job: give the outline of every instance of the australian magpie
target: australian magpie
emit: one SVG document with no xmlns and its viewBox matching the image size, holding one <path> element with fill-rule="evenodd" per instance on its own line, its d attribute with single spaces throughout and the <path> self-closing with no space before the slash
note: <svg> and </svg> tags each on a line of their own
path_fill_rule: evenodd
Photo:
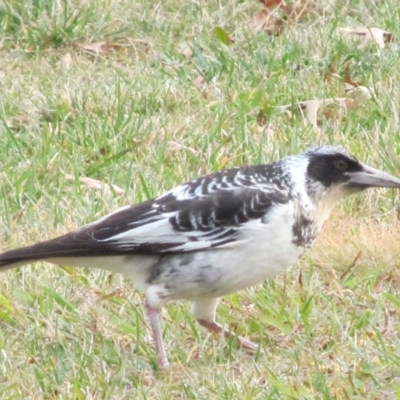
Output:
<svg viewBox="0 0 400 400">
<path fill-rule="evenodd" d="M 310 248 L 335 204 L 342 198 L 370 187 L 400 188 L 400 179 L 363 164 L 341 147 L 321 146 L 294 156 L 288 156 L 270 164 L 249 166 L 219 171 L 185 183 L 154 199 L 122 208 L 86 226 L 57 238 L 0 254 L 0 271 L 37 261 L 45 261 L 60 265 L 95 267 L 122 273 L 133 279 L 135 285 L 145 293 L 145 304 L 149 321 L 152 328 L 159 366 L 164 369 L 168 364 L 160 324 L 160 309 L 170 300 L 186 299 L 193 301 L 192 312 L 201 325 L 212 331 L 229 336 L 230 332 L 215 321 L 215 311 L 220 297 L 261 282 L 286 270 Z M 237 337 L 239 345 L 255 350 L 256 345 L 244 338 Z"/>
</svg>

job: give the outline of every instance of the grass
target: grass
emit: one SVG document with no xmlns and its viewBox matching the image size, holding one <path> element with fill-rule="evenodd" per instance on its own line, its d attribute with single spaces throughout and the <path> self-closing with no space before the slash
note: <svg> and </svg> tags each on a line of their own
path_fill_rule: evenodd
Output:
<svg viewBox="0 0 400 400">
<path fill-rule="evenodd" d="M 320 143 L 342 144 L 364 161 L 398 175 L 400 78 L 398 60 L 399 16 L 395 0 L 380 3 L 364 0 L 324 3 L 322 16 L 311 10 L 298 21 L 289 23 L 279 37 L 250 31 L 248 22 L 261 7 L 257 1 L 181 2 L 168 0 L 161 3 L 102 0 L 28 1 L 5 0 L 0 7 L 0 70 L 2 97 L 0 104 L 0 233 L 2 250 L 54 237 L 91 221 L 123 205 L 143 201 L 199 174 L 247 163 L 266 162 Z M 235 327 L 236 331 L 260 343 L 260 353 L 253 357 L 231 344 L 208 335 L 194 323 L 186 303 L 171 304 L 164 312 L 164 335 L 172 366 L 167 372 L 156 371 L 154 352 L 144 317 L 141 294 L 136 292 L 131 282 L 103 271 L 57 268 L 43 264 L 29 265 L 0 275 L 0 397 L 4 399 L 233 399 L 400 399 L 399 317 L 400 313 L 399 233 L 397 219 L 398 193 L 375 190 L 342 203 L 310 254 L 283 276 L 224 299 L 218 310 L 218 319 Z M 353 80 L 373 90 L 373 96 L 339 118 L 321 118 L 319 128 L 307 124 L 299 114 L 277 112 L 278 107 L 304 100 L 345 96 L 342 77 L 348 60 Z M 339 27 L 376 26 L 391 32 L 395 40 L 381 50 L 372 42 L 360 49 L 356 37 L 340 34 Z M 84 176 L 124 188 L 124 192 L 92 189 L 78 180 Z M 113 49 L 97 56 L 89 53 L 83 46 L 108 40 Z M 225 46 L 213 33 L 219 25 L 234 42 Z M 336 69 L 331 80 L 322 78 L 334 60 Z"/>
</svg>

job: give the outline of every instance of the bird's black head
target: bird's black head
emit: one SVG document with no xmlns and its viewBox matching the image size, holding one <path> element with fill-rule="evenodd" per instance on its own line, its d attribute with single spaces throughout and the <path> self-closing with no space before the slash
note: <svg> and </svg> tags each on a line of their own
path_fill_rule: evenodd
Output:
<svg viewBox="0 0 400 400">
<path fill-rule="evenodd" d="M 336 185 L 345 184 L 349 179 L 349 173 L 355 173 L 360 172 L 364 169 L 360 162 L 344 150 L 338 148 L 334 148 L 325 146 L 315 149 L 309 150 L 307 153 L 309 162 L 307 168 L 307 177 L 310 182 L 314 181 L 320 183 L 326 188 Z"/>
<path fill-rule="evenodd" d="M 320 194 L 328 194 L 331 192 L 338 198 L 343 197 L 351 193 L 365 189 L 369 187 L 377 187 L 400 188 L 400 180 L 395 177 L 364 164 L 359 161 L 347 151 L 339 147 L 327 146 L 317 148 L 309 150 L 305 153 L 308 160 L 307 171 L 307 182 L 308 190 Z"/>
</svg>

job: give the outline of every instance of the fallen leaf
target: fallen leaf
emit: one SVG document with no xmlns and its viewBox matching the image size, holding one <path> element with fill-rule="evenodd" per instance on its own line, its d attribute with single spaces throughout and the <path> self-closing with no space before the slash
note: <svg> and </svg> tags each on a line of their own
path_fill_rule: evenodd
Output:
<svg viewBox="0 0 400 400">
<path fill-rule="evenodd" d="M 321 15 L 322 11 L 318 1 L 314 0 L 309 0 L 299 1 L 294 5 L 288 5 L 282 0 L 259 0 L 264 6 L 264 8 L 256 12 L 256 13 L 249 23 L 249 28 L 256 32 L 264 32 L 270 35 L 278 35 L 282 33 L 286 24 L 291 24 L 296 23 L 307 15 L 312 12 Z"/>
<path fill-rule="evenodd" d="M 116 43 L 112 43 L 108 41 L 103 41 L 101 42 L 92 43 L 90 44 L 81 46 L 82 49 L 89 54 L 99 56 L 99 55 L 103 56 L 109 54 L 113 49 L 117 49 L 122 47 L 121 45 Z"/>
<path fill-rule="evenodd" d="M 225 44 L 225 45 L 229 45 L 233 43 L 233 42 L 226 31 L 221 27 L 217 26 L 213 28 L 214 36 L 215 36 L 217 40 Z"/>
<path fill-rule="evenodd" d="M 283 0 L 260 0 L 261 3 L 267 8 L 269 8 L 279 6 L 282 4 Z"/>
<path fill-rule="evenodd" d="M 313 100 L 305 101 L 298 103 L 299 108 L 302 113 L 303 117 L 304 117 L 314 126 L 318 126 L 317 121 L 318 111 L 321 105 L 321 100 L 316 99 L 318 100 Z"/>
<path fill-rule="evenodd" d="M 157 381 L 152 372 L 146 371 L 145 370 L 142 374 L 141 379 L 142 384 L 145 386 L 153 386 Z"/>
<path fill-rule="evenodd" d="M 61 69 L 65 69 L 66 70 L 70 69 L 71 66 L 73 61 L 70 53 L 66 53 L 59 62 L 58 64 Z"/>
<path fill-rule="evenodd" d="M 338 63 L 336 60 L 332 60 L 327 68 L 320 72 L 324 80 L 329 81 L 330 81 L 332 77 L 334 77 L 338 75 L 337 73 L 338 67 Z"/>
<path fill-rule="evenodd" d="M 167 145 L 168 143 L 167 151 L 171 152 L 175 152 L 180 151 L 184 149 L 189 151 L 196 155 L 197 153 L 195 150 L 189 147 L 174 141 L 168 141 Z"/>
<path fill-rule="evenodd" d="M 341 28 L 340 30 L 343 32 L 360 36 L 362 37 L 361 44 L 357 47 L 362 48 L 368 45 L 368 44 L 372 39 L 380 48 L 384 48 L 386 43 L 393 41 L 392 33 L 375 27 L 369 28 L 363 27 L 359 27 L 354 29 L 350 28 Z"/>
<path fill-rule="evenodd" d="M 257 32 L 263 30 L 264 26 L 267 22 L 267 20 L 271 14 L 270 13 L 269 11 L 265 9 L 260 9 L 254 16 L 251 20 L 249 24 L 250 29 Z"/>
<path fill-rule="evenodd" d="M 296 3 L 295 5 L 287 5 L 283 2 L 280 6 L 280 9 L 284 12 L 288 21 L 296 22 L 300 20 L 310 13 L 321 15 L 324 12 L 320 5 L 320 2 L 315 0 L 305 0 Z"/>
<path fill-rule="evenodd" d="M 360 101 L 372 98 L 373 92 L 373 90 L 364 86 L 358 85 L 360 86 L 355 87 L 350 85 L 345 85 L 345 90 L 348 95 L 351 95 L 351 98 Z"/>
<path fill-rule="evenodd" d="M 205 83 L 204 77 L 202 75 L 198 75 L 193 81 L 194 85 L 198 88 L 202 88 L 204 85 L 204 81 Z"/>
<path fill-rule="evenodd" d="M 352 79 L 351 76 L 350 67 L 350 63 L 349 61 L 345 63 L 344 72 L 344 77 L 343 79 L 345 84 L 349 85 L 355 88 L 356 87 L 360 86 L 360 84 Z"/>
<path fill-rule="evenodd" d="M 29 124 L 31 118 L 28 115 L 24 114 L 20 114 L 22 115 L 17 115 L 8 119 L 6 122 L 7 126 L 8 129 L 16 131 L 20 131 L 26 128 Z"/>
<path fill-rule="evenodd" d="M 357 96 L 347 97 L 343 97 L 323 99 L 317 99 L 307 100 L 299 102 L 295 105 L 302 115 L 305 121 L 311 123 L 314 127 L 318 127 L 318 115 L 320 110 L 326 118 L 332 118 L 337 117 L 337 113 L 335 113 L 332 109 L 331 105 L 338 105 L 345 110 L 352 111 L 358 108 L 362 99 L 366 97 L 365 91 L 361 91 L 362 94 L 357 94 Z M 278 110 L 285 112 L 293 106 L 291 105 L 278 106 Z"/>
<path fill-rule="evenodd" d="M 334 79 L 342 81 L 345 87 L 346 91 L 353 89 L 361 85 L 361 83 L 356 81 L 352 76 L 351 70 L 352 60 L 346 60 L 340 63 L 337 57 L 333 56 L 328 68 L 324 69 L 321 74 L 324 80 L 329 81 L 334 78 Z"/>
<path fill-rule="evenodd" d="M 186 45 L 183 45 L 177 48 L 177 52 L 184 56 L 186 58 L 191 58 L 193 56 L 193 52 L 190 46 Z"/>
<path fill-rule="evenodd" d="M 249 27 L 252 31 L 259 32 L 264 32 L 270 35 L 278 35 L 282 33 L 284 28 L 284 20 L 275 16 L 277 15 L 272 14 L 266 9 L 260 9 L 249 22 Z"/>
<path fill-rule="evenodd" d="M 324 335 L 316 338 L 316 343 L 319 350 L 326 350 L 333 342 L 332 338 L 328 335 Z"/>
<path fill-rule="evenodd" d="M 95 189 L 100 190 L 107 194 L 112 194 L 110 193 L 115 192 L 118 194 L 123 194 L 124 190 L 118 186 L 116 185 L 108 184 L 98 180 L 91 178 L 85 177 L 81 177 L 80 176 L 79 181 L 85 185 L 86 187 Z M 74 176 L 73 176 L 69 174 L 65 174 L 65 178 L 69 180 L 75 180 Z"/>
</svg>

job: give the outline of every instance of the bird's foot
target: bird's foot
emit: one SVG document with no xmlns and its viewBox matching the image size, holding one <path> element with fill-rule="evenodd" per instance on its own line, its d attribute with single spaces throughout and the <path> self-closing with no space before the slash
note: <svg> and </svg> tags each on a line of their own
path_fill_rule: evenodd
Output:
<svg viewBox="0 0 400 400">
<path fill-rule="evenodd" d="M 207 321 L 200 319 L 198 321 L 200 325 L 201 325 L 211 332 L 220 334 L 227 338 L 232 338 L 232 337 L 236 339 L 239 346 L 251 352 L 257 352 L 259 347 L 258 345 L 247 339 L 243 337 L 239 336 L 225 328 L 219 324 L 214 321 Z"/>
</svg>

